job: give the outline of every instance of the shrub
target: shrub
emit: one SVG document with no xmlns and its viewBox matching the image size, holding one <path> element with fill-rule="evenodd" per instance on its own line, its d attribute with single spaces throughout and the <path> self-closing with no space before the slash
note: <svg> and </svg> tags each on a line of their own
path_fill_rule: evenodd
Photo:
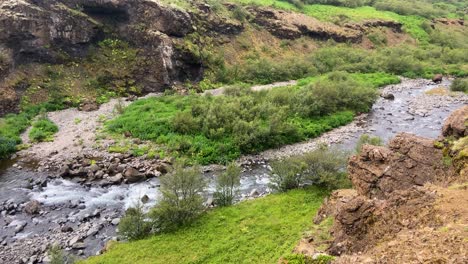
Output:
<svg viewBox="0 0 468 264">
<path fill-rule="evenodd" d="M 51 121 L 51 120 L 44 116 L 43 116 L 33 123 L 32 128 L 29 134 L 29 138 L 34 142 L 54 141 L 53 140 L 53 136 L 57 131 L 58 133 L 58 126 Z"/>
<path fill-rule="evenodd" d="M 241 173 L 241 168 L 234 163 L 232 163 L 227 166 L 227 168 L 225 172 L 218 176 L 217 181 L 217 189 L 214 195 L 215 200 L 215 204 L 221 206 L 227 206 L 232 205 L 240 185 Z"/>
<path fill-rule="evenodd" d="M 76 263 L 76 259 L 73 255 L 65 254 L 61 248 L 60 246 L 55 244 L 48 250 L 48 254 L 50 258 L 50 264 L 72 264 Z"/>
<path fill-rule="evenodd" d="M 4 159 L 7 158 L 16 151 L 16 144 L 15 140 L 14 140 L 0 136 L 0 159 Z"/>
<path fill-rule="evenodd" d="M 192 223 L 204 210 L 202 193 L 206 185 L 205 181 L 199 167 L 195 166 L 191 168 L 183 168 L 181 164 L 176 164 L 172 173 L 166 175 L 161 178 L 161 190 L 162 196 L 161 200 L 157 206 L 151 210 L 150 215 L 154 222 L 154 229 L 160 232 L 172 231 L 182 226 Z"/>
<path fill-rule="evenodd" d="M 284 192 L 289 190 L 298 188 L 303 185 L 305 180 L 303 172 L 305 171 L 306 165 L 303 160 L 299 157 L 295 157 L 293 158 L 289 158 L 285 160 L 275 161 L 271 162 L 272 171 L 272 175 L 270 179 L 272 188 L 279 191 Z"/>
<path fill-rule="evenodd" d="M 468 78 L 457 78 L 459 79 L 455 79 L 451 85 L 451 87 L 450 87 L 452 91 L 457 91 L 461 92 L 468 93 Z"/>
<path fill-rule="evenodd" d="M 304 173 L 304 178 L 313 183 L 329 190 L 352 187 L 347 175 L 346 170 L 348 155 L 349 154 L 340 150 L 330 148 L 323 146 L 315 150 L 306 154 L 302 158 L 307 167 L 306 171 Z"/>
<path fill-rule="evenodd" d="M 365 134 L 361 136 L 356 145 L 356 147 L 355 149 L 357 153 L 361 153 L 362 149 L 363 146 L 367 144 L 369 145 L 378 146 L 382 146 L 383 144 L 383 140 L 379 137 L 375 137 Z"/>
<path fill-rule="evenodd" d="M 119 236 L 129 240 L 138 240 L 146 237 L 151 234 L 152 228 L 151 222 L 147 221 L 147 217 L 143 210 L 142 204 L 139 204 L 135 207 L 130 208 L 126 211 L 125 215 L 121 220 L 118 227 L 118 232 Z"/>
<path fill-rule="evenodd" d="M 291 157 L 284 160 L 271 162 L 272 170 L 271 187 L 279 191 L 286 191 L 292 189 L 298 188 L 306 184 L 315 184 L 324 188 L 331 190 L 350 187 L 351 185 L 346 176 L 346 167 L 348 154 L 344 152 L 326 147 L 321 147 L 318 149 L 300 156 Z"/>
</svg>

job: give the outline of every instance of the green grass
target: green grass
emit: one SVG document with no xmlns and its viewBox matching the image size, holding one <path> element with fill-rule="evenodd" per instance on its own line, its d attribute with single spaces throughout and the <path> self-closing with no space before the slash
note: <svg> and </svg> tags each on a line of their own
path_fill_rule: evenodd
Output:
<svg viewBox="0 0 468 264">
<path fill-rule="evenodd" d="M 350 74 L 341 72 L 322 76 L 303 79 L 296 86 L 279 88 L 268 91 L 252 92 L 247 88 L 234 88 L 224 96 L 212 97 L 192 95 L 188 96 L 173 95 L 140 100 L 132 104 L 124 110 L 122 115 L 106 123 L 107 131 L 116 137 L 130 133 L 132 137 L 151 141 L 159 145 L 170 156 L 188 158 L 191 162 L 205 165 L 214 163 L 225 164 L 238 158 L 243 154 L 250 154 L 316 137 L 332 129 L 346 124 L 352 121 L 356 112 L 367 112 L 372 102 L 376 87 L 399 82 L 399 78 L 393 75 L 383 73 L 361 74 L 363 73 Z M 115 152 L 130 151 L 119 145 L 110 147 L 109 151 Z M 334 77 L 345 79 L 328 80 Z"/>
<path fill-rule="evenodd" d="M 295 190 L 287 193 L 271 195 L 263 198 L 243 202 L 235 206 L 215 209 L 209 212 L 191 226 L 172 233 L 158 235 L 145 240 L 127 243 L 118 243 L 102 256 L 94 257 L 82 262 L 92 264 L 123 263 L 150 263 L 154 264 L 161 263 L 227 263 L 256 263 L 276 263 L 281 256 L 290 253 L 305 231 L 311 228 L 311 220 L 328 192 L 316 188 L 304 190 Z"/>
<path fill-rule="evenodd" d="M 52 102 L 26 107 L 21 113 L 17 114 L 10 114 L 0 119 L 0 159 L 7 158 L 11 154 L 15 152 L 18 145 L 22 143 L 20 136 L 27 128 L 31 126 L 33 119 L 42 111 L 44 112 L 60 110 L 65 108 L 65 105 L 62 103 Z M 14 144 L 14 148 L 12 147 Z"/>
<path fill-rule="evenodd" d="M 236 0 L 236 2 L 253 5 L 266 6 L 272 6 L 276 8 L 287 10 L 298 11 L 322 21 L 335 22 L 342 20 L 356 22 L 360 22 L 366 20 L 379 19 L 397 21 L 403 24 L 404 31 L 423 43 L 427 43 L 429 39 L 429 35 L 421 27 L 423 23 L 427 19 L 417 16 L 404 16 L 388 11 L 381 11 L 369 6 L 353 8 L 337 6 L 316 4 L 310 5 L 305 5 L 300 9 L 290 3 L 284 1 L 270 0 Z"/>
<path fill-rule="evenodd" d="M 383 87 L 383 86 L 400 83 L 401 81 L 399 77 L 395 75 L 381 72 L 375 73 L 355 73 L 351 74 L 351 77 L 363 85 L 370 85 L 375 88 Z M 298 80 L 297 86 L 298 88 L 303 87 L 307 85 L 312 84 L 327 77 L 327 75 L 322 75 L 320 76 L 314 76 L 305 78 Z"/>
<path fill-rule="evenodd" d="M 53 141 L 53 135 L 59 130 L 58 126 L 49 119 L 46 117 L 41 117 L 36 121 L 32 124 L 32 128 L 30 132 L 29 133 L 29 138 L 34 142 L 42 142 L 49 141 L 47 142 Z"/>
</svg>

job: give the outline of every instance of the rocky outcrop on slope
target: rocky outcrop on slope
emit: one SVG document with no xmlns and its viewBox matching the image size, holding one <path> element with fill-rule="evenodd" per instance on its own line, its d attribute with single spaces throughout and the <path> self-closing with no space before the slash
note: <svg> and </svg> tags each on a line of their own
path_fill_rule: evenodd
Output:
<svg viewBox="0 0 468 264">
<path fill-rule="evenodd" d="M 442 135 L 446 137 L 451 136 L 458 138 L 466 136 L 468 136 L 468 130 L 467 126 L 468 122 L 468 106 L 463 107 L 457 110 L 448 118 L 444 124 L 442 131 Z"/>
<path fill-rule="evenodd" d="M 365 32 L 373 28 L 382 27 L 391 29 L 395 32 L 401 33 L 402 31 L 403 24 L 399 22 L 390 20 L 368 20 L 358 23 L 348 23 L 344 25 L 345 27 L 363 32 Z"/>
<path fill-rule="evenodd" d="M 427 183 L 447 183 L 453 176 L 453 172 L 443 161 L 443 155 L 442 150 L 435 148 L 433 140 L 419 137 L 409 134 L 404 133 L 398 135 L 390 142 L 388 147 L 364 146 L 361 154 L 355 156 L 350 159 L 348 167 L 351 180 L 358 193 L 369 198 L 374 198 L 385 199 L 391 197 L 396 190 L 404 190 L 409 189 L 415 186 L 422 186 Z"/>
<path fill-rule="evenodd" d="M 363 36 L 361 32 L 356 30 L 342 27 L 330 23 L 322 22 L 309 16 L 303 14 L 290 12 L 286 11 L 276 10 L 272 8 L 264 7 L 254 7 L 248 9 L 254 16 L 253 21 L 262 26 L 272 34 L 279 38 L 286 39 L 296 39 L 305 36 L 320 40 L 325 40 L 332 39 L 338 42 L 351 42 L 355 43 L 361 41 Z"/>
<path fill-rule="evenodd" d="M 454 142 L 447 148 L 441 149 L 440 144 L 436 141 L 407 134 L 400 134 L 390 142 L 388 147 L 364 146 L 362 153 L 351 158 L 349 162 L 349 175 L 356 190 L 337 190 L 323 204 L 314 220 L 316 224 L 331 216 L 335 219 L 331 232 L 334 238 L 327 251 L 332 255 L 341 256 L 335 263 L 392 263 L 396 259 L 410 263 L 419 263 L 439 258 L 445 261 L 436 263 L 457 263 L 466 257 L 466 251 L 460 245 L 460 237 L 466 236 L 467 232 L 465 226 L 468 219 L 466 187 L 466 181 L 452 163 L 442 161 L 456 157 L 444 155 L 460 155 L 455 152 L 456 146 L 466 149 L 466 137 Z M 465 107 L 454 112 L 447 120 L 444 128 L 455 127 L 464 122 L 466 116 Z M 458 163 L 464 171 L 468 167 L 466 161 Z M 443 257 L 439 254 L 441 250 L 450 250 Z M 449 130 L 443 134 L 453 136 L 453 130 Z M 449 182 L 457 182 L 449 188 L 445 188 Z M 449 226 L 451 231 L 443 231 L 445 226 Z M 420 249 L 417 256 L 413 246 Z M 466 190 L 462 196 L 460 186 Z M 454 135 L 461 135 L 457 131 Z"/>
<path fill-rule="evenodd" d="M 62 63 L 72 58 L 85 56 L 92 45 L 101 40 L 108 37 L 123 39 L 138 48 L 142 63 L 133 74 L 143 88 L 143 92 L 160 92 L 178 82 L 183 82 L 197 77 L 200 70 L 200 64 L 190 55 L 176 48 L 176 44 L 185 36 L 194 30 L 191 16 L 186 12 L 170 7 L 164 6 L 155 1 L 149 0 L 72 0 L 31 1 L 23 0 L 5 0 L 0 3 L 0 49 L 2 53 L 0 60 L 0 77 L 20 65 L 34 62 L 43 63 Z M 18 94 L 13 100 L 2 97 L 8 104 L 13 104 L 21 94 Z M 13 88 L 0 85 L 2 92 Z M 2 111 L 11 111 L 12 107 L 2 107 Z"/>
</svg>

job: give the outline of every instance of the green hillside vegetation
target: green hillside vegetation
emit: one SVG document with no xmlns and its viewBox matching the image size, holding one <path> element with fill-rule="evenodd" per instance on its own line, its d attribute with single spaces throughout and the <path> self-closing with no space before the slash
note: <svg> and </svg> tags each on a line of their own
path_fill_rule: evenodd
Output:
<svg viewBox="0 0 468 264">
<path fill-rule="evenodd" d="M 161 145 L 172 156 L 189 158 L 194 162 L 202 164 L 219 163 L 226 163 L 237 158 L 242 154 L 255 153 L 263 150 L 301 141 L 318 136 L 323 133 L 352 121 L 355 113 L 367 112 L 376 98 L 376 87 L 399 82 L 399 78 L 386 74 L 350 74 L 343 72 L 336 72 L 327 76 L 301 80 L 297 86 L 273 89 L 269 91 L 253 92 L 247 87 L 238 86 L 228 88 L 225 92 L 225 96 L 184 96 L 176 95 L 140 100 L 129 106 L 121 116 L 107 123 L 107 127 L 110 132 L 120 134 L 129 133 L 134 137 L 146 140 L 151 140 Z"/>
<path fill-rule="evenodd" d="M 246 201 L 230 207 L 217 208 L 204 215 L 192 225 L 171 233 L 160 234 L 148 239 L 126 243 L 118 243 L 112 246 L 109 252 L 101 256 L 91 258 L 83 262 L 92 264 L 121 263 L 214 263 L 276 263 L 282 255 L 289 255 L 297 242 L 310 227 L 311 220 L 328 192 L 315 188 L 303 190 L 294 190 L 286 193 L 273 195 L 251 201 Z M 322 228 L 328 228 L 332 224 L 329 220 Z"/>
</svg>

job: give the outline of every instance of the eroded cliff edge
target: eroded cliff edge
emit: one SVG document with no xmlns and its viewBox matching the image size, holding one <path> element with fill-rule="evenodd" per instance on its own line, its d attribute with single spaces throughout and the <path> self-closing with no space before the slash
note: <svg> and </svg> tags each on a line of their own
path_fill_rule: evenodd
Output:
<svg viewBox="0 0 468 264">
<path fill-rule="evenodd" d="M 351 158 L 348 165 L 349 176 L 353 183 L 355 190 L 337 190 L 325 202 L 313 221 L 318 224 L 328 217 L 332 217 L 334 221 L 331 232 L 333 238 L 326 252 L 337 257 L 334 263 L 463 263 L 467 258 L 466 244 L 468 217 L 467 166 L 468 139 L 467 141 L 468 105 L 452 113 L 443 126 L 443 136 L 436 140 L 418 137 L 410 134 L 400 134 L 390 141 L 388 147 L 364 146 L 362 153 Z M 316 254 L 314 239 L 310 237 L 302 240 L 297 249 L 298 253 Z"/>
</svg>

